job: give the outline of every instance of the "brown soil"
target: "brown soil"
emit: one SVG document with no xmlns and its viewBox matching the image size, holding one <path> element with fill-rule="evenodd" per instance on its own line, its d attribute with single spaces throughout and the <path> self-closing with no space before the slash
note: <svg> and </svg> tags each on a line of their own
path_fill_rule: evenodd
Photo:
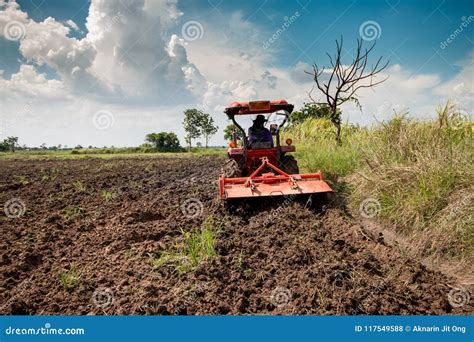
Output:
<svg viewBox="0 0 474 342">
<path fill-rule="evenodd" d="M 307 208 L 304 201 L 285 202 L 273 200 L 256 203 L 246 202 L 234 207 L 225 207 L 217 197 L 216 181 L 224 160 L 216 157 L 159 157 L 151 158 L 60 160 L 13 160 L 0 162 L 0 204 L 2 208 L 7 201 L 18 198 L 25 204 L 26 212 L 16 219 L 0 211 L 0 314 L 257 314 L 473 314 L 474 309 L 471 303 L 454 309 L 449 303 L 448 294 L 457 282 L 441 273 L 428 270 L 419 261 L 409 259 L 402 250 L 387 245 L 381 237 L 373 236 L 340 205 L 333 203 L 323 207 Z M 221 226 L 216 245 L 217 257 L 207 260 L 187 273 L 178 273 L 171 264 L 154 269 L 149 257 L 171 248 L 182 240 L 182 231 L 197 229 L 210 214 Z M 182 213 L 182 204 L 192 197 L 203 203 L 203 211 L 194 218 Z M 64 276 L 70 269 L 69 287 L 65 288 Z"/>
</svg>

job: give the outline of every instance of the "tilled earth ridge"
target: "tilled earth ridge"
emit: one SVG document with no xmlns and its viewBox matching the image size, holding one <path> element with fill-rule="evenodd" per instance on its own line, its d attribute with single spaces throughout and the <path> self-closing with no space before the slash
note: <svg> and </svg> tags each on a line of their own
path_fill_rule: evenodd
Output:
<svg viewBox="0 0 474 342">
<path fill-rule="evenodd" d="M 428 270 L 416 260 L 408 259 L 401 250 L 386 245 L 383 240 L 372 237 L 357 220 L 335 203 L 309 208 L 304 201 L 267 200 L 256 203 L 248 201 L 235 206 L 224 206 L 217 196 L 217 181 L 224 159 L 215 157 L 151 157 L 147 158 L 130 158 L 63 160 L 7 160 L 0 163 L 0 205 L 18 203 L 26 209 L 21 217 L 8 217 L 4 211 L 0 212 L 1 249 L 0 254 L 0 314 L 79 314 L 171 315 L 236 314 L 288 314 L 292 315 L 351 314 L 472 314 L 474 310 L 470 303 L 456 308 L 449 305 L 448 294 L 456 283 L 440 273 Z M 184 273 L 177 272 L 172 264 L 154 268 L 149 257 L 171 248 L 182 240 L 182 232 L 197 229 L 210 215 L 220 227 L 216 245 L 217 256 Z M 61 278 L 70 269 L 74 270 L 74 284 L 67 291 Z"/>
</svg>

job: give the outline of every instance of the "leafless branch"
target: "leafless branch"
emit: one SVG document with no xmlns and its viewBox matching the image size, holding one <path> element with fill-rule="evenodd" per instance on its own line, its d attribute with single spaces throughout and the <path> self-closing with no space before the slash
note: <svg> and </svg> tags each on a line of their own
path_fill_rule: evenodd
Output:
<svg viewBox="0 0 474 342">
<path fill-rule="evenodd" d="M 375 64 L 370 67 L 367 66 L 369 57 L 376 44 L 375 42 L 369 47 L 364 49 L 362 39 L 357 39 L 357 46 L 355 55 L 350 65 L 344 66 L 342 62 L 343 38 L 341 35 L 340 40 L 336 39 L 336 51 L 333 57 L 327 53 L 329 59 L 330 69 L 325 73 L 325 67 L 321 68 L 315 62 L 313 65 L 313 72 L 306 72 L 312 76 L 315 84 L 308 95 L 312 102 L 317 103 L 312 96 L 313 91 L 316 87 L 326 98 L 327 104 L 332 110 L 333 123 L 338 127 L 340 133 L 340 117 L 338 120 L 337 110 L 341 104 L 351 100 L 356 100 L 357 91 L 363 88 L 370 88 L 386 81 L 388 77 L 381 80 L 375 80 L 376 76 L 388 67 L 389 61 L 383 62 L 383 57 L 378 58 Z M 329 74 L 329 78 L 325 81 L 324 78 L 325 74 Z M 339 141 L 339 132 L 336 137 Z"/>
</svg>

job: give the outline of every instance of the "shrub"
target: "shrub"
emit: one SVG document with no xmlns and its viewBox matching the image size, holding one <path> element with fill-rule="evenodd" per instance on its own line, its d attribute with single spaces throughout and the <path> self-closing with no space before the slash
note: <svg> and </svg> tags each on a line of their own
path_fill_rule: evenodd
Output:
<svg viewBox="0 0 474 342">
<path fill-rule="evenodd" d="M 157 151 L 162 152 L 176 152 L 181 150 L 180 144 L 178 139 L 175 133 L 169 132 L 162 132 L 158 133 L 151 133 L 146 135 L 146 141 L 150 142 L 154 146 Z"/>
</svg>

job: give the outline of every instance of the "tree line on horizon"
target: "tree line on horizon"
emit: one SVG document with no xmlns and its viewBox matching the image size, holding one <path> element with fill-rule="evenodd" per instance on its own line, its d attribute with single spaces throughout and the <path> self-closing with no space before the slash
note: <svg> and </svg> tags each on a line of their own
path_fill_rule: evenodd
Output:
<svg viewBox="0 0 474 342">
<path fill-rule="evenodd" d="M 192 149 L 192 141 L 202 137 L 205 141 L 205 148 L 207 148 L 209 140 L 218 130 L 211 115 L 194 108 L 184 110 L 183 127 L 186 133 L 185 140 L 189 149 Z M 145 136 L 145 143 L 139 147 L 152 149 L 158 152 L 175 152 L 186 151 L 181 145 L 176 133 L 163 131 L 156 133 L 150 133 Z M 310 118 L 324 118 L 331 119 L 331 109 L 325 104 L 305 103 L 300 109 L 292 113 L 288 123 L 290 126 L 299 124 Z M 50 151 L 67 150 L 79 151 L 86 148 L 80 145 L 73 147 L 69 147 L 66 145 L 48 146 L 44 143 L 37 147 L 18 146 L 18 137 L 12 137 L 5 138 L 0 144 L 0 152 L 14 152 L 17 150 L 46 150 Z M 231 140 L 235 130 L 240 141 L 242 138 L 242 132 L 233 124 L 228 124 L 223 131 L 225 140 Z M 107 146 L 101 147 L 88 146 L 86 149 L 104 149 L 108 148 Z M 202 147 L 201 143 L 197 142 L 195 147 Z M 114 149 L 116 147 L 112 146 L 110 148 Z M 341 114 L 339 110 L 338 114 Z"/>
</svg>

